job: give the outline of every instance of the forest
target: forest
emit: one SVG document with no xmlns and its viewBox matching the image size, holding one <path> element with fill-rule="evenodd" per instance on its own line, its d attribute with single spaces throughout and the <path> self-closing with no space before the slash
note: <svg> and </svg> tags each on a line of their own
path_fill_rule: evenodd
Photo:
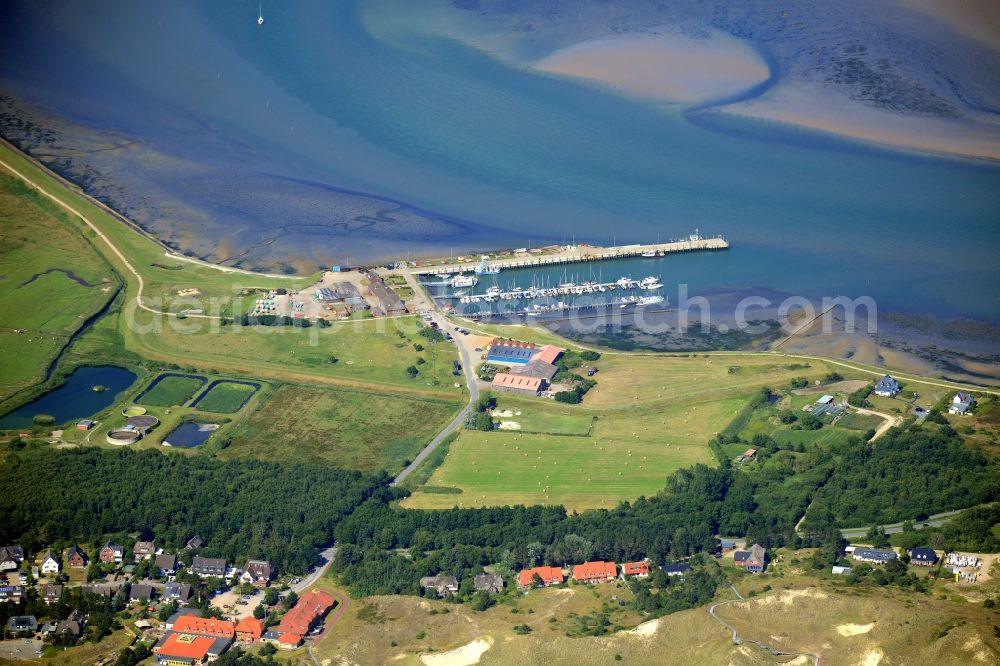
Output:
<svg viewBox="0 0 1000 666">
<path fill-rule="evenodd" d="M 570 514 L 560 506 L 523 506 L 432 511 L 405 510 L 397 503 L 408 491 L 388 486 L 389 478 L 308 466 L 170 455 L 154 451 L 55 450 L 38 445 L 7 453 L 7 473 L 0 482 L 0 542 L 19 543 L 28 549 L 77 543 L 95 545 L 105 538 L 153 537 L 167 549 L 178 549 L 195 533 L 208 543 L 203 553 L 236 562 L 249 556 L 268 559 L 286 573 L 301 573 L 315 563 L 319 550 L 337 540 L 335 571 L 354 595 L 420 594 L 419 578 L 446 572 L 466 581 L 488 564 L 505 574 L 541 564 L 566 565 L 597 558 L 620 562 L 649 558 L 655 565 L 714 550 L 717 535 L 740 536 L 765 546 L 819 546 L 832 562 L 842 542 L 838 528 L 918 518 L 934 512 L 979 505 L 1000 499 L 1000 484 L 994 459 L 966 443 L 947 425 L 928 424 L 892 431 L 872 444 L 859 439 L 825 447 L 782 446 L 763 436 L 754 440 L 760 461 L 738 468 L 723 457 L 718 466 L 697 465 L 674 473 L 659 494 L 623 503 L 613 509 Z M 983 522 L 996 512 L 995 506 L 985 519 L 963 519 L 950 537 L 967 545 L 993 537 Z M 795 524 L 807 513 L 799 532 Z"/>
<path fill-rule="evenodd" d="M 856 439 L 840 446 L 784 449 L 768 439 L 761 444 L 762 464 L 752 469 L 736 469 L 725 463 L 717 467 L 699 465 L 676 472 L 657 496 L 623 503 L 616 508 L 569 515 L 560 507 L 515 507 L 413 511 L 400 509 L 385 495 L 370 498 L 335 530 L 340 544 L 336 565 L 343 583 L 357 594 L 419 594 L 419 577 L 446 572 L 464 580 L 489 563 L 502 573 L 542 564 L 563 565 L 594 559 L 621 561 L 649 558 L 655 565 L 715 549 L 717 535 L 743 536 L 768 548 L 785 545 L 821 547 L 835 559 L 842 540 L 838 527 L 901 520 L 951 508 L 965 507 L 1000 499 L 1000 485 L 994 462 L 978 449 L 966 445 L 951 428 L 932 425 L 891 432 L 872 445 Z M 808 508 L 808 518 L 798 533 L 795 525 Z"/>
<path fill-rule="evenodd" d="M 7 453 L 5 473 L 0 480 L 0 543 L 19 543 L 28 551 L 74 543 L 95 545 L 112 536 L 128 546 L 137 535 L 154 539 L 167 550 L 180 550 L 195 533 L 207 543 L 202 555 L 222 557 L 240 566 L 246 557 L 267 559 L 284 573 L 303 573 L 316 563 L 319 551 L 331 542 L 336 524 L 385 485 L 387 479 L 320 467 L 245 460 L 225 461 L 203 456 L 166 455 L 156 451 L 108 451 L 95 448 L 61 450 L 31 445 L 24 450 Z"/>
</svg>

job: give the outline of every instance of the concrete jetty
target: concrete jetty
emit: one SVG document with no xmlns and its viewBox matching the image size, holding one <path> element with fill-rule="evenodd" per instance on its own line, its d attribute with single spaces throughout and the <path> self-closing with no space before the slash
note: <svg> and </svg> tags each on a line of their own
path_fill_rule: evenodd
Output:
<svg viewBox="0 0 1000 666">
<path fill-rule="evenodd" d="M 501 270 L 626 258 L 647 256 L 660 257 L 679 252 L 727 250 L 729 246 L 728 241 L 721 237 L 709 238 L 701 237 L 655 244 L 638 244 L 610 247 L 579 245 L 563 247 L 553 251 L 544 249 L 540 252 L 517 252 L 509 256 L 496 258 L 485 262 L 490 270 Z M 451 274 L 474 271 L 479 264 L 473 262 L 457 263 L 417 266 L 411 269 L 412 273 L 418 275 L 430 275 Z"/>
</svg>

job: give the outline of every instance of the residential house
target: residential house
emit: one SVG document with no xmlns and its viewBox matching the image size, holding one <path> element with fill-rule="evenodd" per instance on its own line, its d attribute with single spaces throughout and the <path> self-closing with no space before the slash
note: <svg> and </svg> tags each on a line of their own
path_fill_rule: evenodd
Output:
<svg viewBox="0 0 1000 666">
<path fill-rule="evenodd" d="M 335 605 L 335 598 L 328 593 L 318 590 L 312 590 L 301 597 L 293 608 L 283 616 L 278 626 L 278 630 L 284 635 L 289 634 L 306 636 Z"/>
<path fill-rule="evenodd" d="M 938 557 L 933 549 L 925 547 L 916 547 L 910 550 L 910 563 L 916 565 L 930 567 L 937 563 Z"/>
<path fill-rule="evenodd" d="M 751 573 L 762 573 L 766 567 L 766 550 L 758 544 L 753 544 L 748 551 L 736 551 L 734 554 L 734 562 L 737 566 L 742 568 Z"/>
<path fill-rule="evenodd" d="M 51 575 L 59 572 L 61 567 L 61 562 L 50 549 L 44 555 L 41 567 L 41 573 Z"/>
<path fill-rule="evenodd" d="M 226 563 L 224 559 L 220 558 L 207 558 L 199 556 L 195 556 L 192 561 L 191 572 L 201 577 L 206 577 L 210 576 L 223 577 L 226 572 Z"/>
<path fill-rule="evenodd" d="M 975 402 L 971 393 L 960 391 L 954 395 L 952 401 L 949 406 L 948 413 L 956 415 L 966 415 Z"/>
<path fill-rule="evenodd" d="M 43 601 L 47 604 L 58 602 L 62 595 L 63 591 L 63 585 L 45 585 L 42 591 L 42 595 Z"/>
<path fill-rule="evenodd" d="M 88 564 L 89 561 L 87 556 L 75 543 L 67 552 L 67 561 L 69 566 L 73 568 L 85 568 Z"/>
<path fill-rule="evenodd" d="M 137 541 L 133 548 L 134 561 L 138 562 L 151 559 L 155 556 L 156 552 L 155 543 L 151 541 Z"/>
<path fill-rule="evenodd" d="M 33 633 L 38 630 L 38 626 L 36 617 L 32 615 L 20 615 L 10 617 L 7 622 L 6 627 L 8 631 L 14 634 Z"/>
<path fill-rule="evenodd" d="M 101 549 L 99 553 L 99 560 L 103 563 L 121 563 L 124 555 L 124 549 L 123 547 L 108 541 Z"/>
<path fill-rule="evenodd" d="M 737 458 L 737 462 L 741 464 L 749 461 L 753 459 L 758 451 L 754 448 L 749 448 Z"/>
<path fill-rule="evenodd" d="M 131 586 L 130 597 L 130 603 L 148 603 L 152 600 L 154 593 L 154 589 L 152 585 L 142 584 L 136 584 Z"/>
<path fill-rule="evenodd" d="M 888 397 L 894 397 L 900 392 L 901 387 L 897 380 L 896 380 L 887 374 L 879 380 L 874 389 L 874 393 L 879 396 Z"/>
<path fill-rule="evenodd" d="M 164 585 L 162 599 L 167 602 L 176 602 L 181 605 L 187 604 L 193 596 L 193 589 L 191 585 L 186 583 L 169 582 Z"/>
<path fill-rule="evenodd" d="M 54 632 L 56 634 L 70 633 L 74 638 L 79 638 L 82 634 L 86 622 L 79 619 L 67 619 L 57 623 Z"/>
<path fill-rule="evenodd" d="M 505 583 L 501 575 L 497 574 L 492 574 L 485 573 L 474 576 L 474 590 L 478 592 L 499 593 L 503 591 Z"/>
<path fill-rule="evenodd" d="M 620 576 L 623 580 L 629 577 L 638 577 L 643 578 L 648 576 L 650 571 L 648 562 L 642 561 L 640 562 L 629 562 L 623 564 Z"/>
<path fill-rule="evenodd" d="M 691 570 L 690 564 L 686 563 L 676 563 L 674 564 L 668 564 L 661 566 L 661 570 L 669 576 L 683 576 Z"/>
<path fill-rule="evenodd" d="M 544 586 L 564 583 L 564 578 L 562 569 L 558 567 L 552 567 L 542 566 L 520 571 L 518 575 L 518 583 L 521 588 L 533 586 L 533 578 L 536 574 Z"/>
<path fill-rule="evenodd" d="M 202 548 L 206 545 L 203 539 L 199 535 L 195 535 L 186 542 L 185 548 L 191 550 Z"/>
<path fill-rule="evenodd" d="M 175 555 L 171 554 L 162 553 L 154 557 L 154 567 L 163 575 L 169 576 L 176 573 L 177 565 L 177 559 Z"/>
<path fill-rule="evenodd" d="M 303 643 L 303 636 L 292 632 L 285 632 L 279 636 L 276 642 L 278 648 L 289 650 L 298 648 Z"/>
<path fill-rule="evenodd" d="M 897 554 L 892 550 L 868 548 L 855 548 L 852 555 L 855 560 L 878 564 L 883 564 L 886 562 L 897 558 Z"/>
<path fill-rule="evenodd" d="M 249 583 L 262 588 L 268 586 L 273 574 L 272 567 L 268 561 L 258 560 L 248 560 L 245 565 L 244 570 L 240 578 L 241 583 Z"/>
<path fill-rule="evenodd" d="M 439 596 L 445 596 L 449 594 L 455 594 L 458 590 L 458 582 L 455 576 L 445 575 L 438 575 L 436 576 L 424 577 L 420 579 L 420 584 L 423 589 L 435 589 Z"/>
<path fill-rule="evenodd" d="M 106 584 L 108 585 L 84 585 L 80 587 L 81 593 L 107 597 L 112 597 L 121 587 L 121 585 Z"/>
<path fill-rule="evenodd" d="M 17 570 L 24 559 L 24 553 L 21 546 L 4 546 L 0 547 L 0 572 Z"/>
<path fill-rule="evenodd" d="M 260 640 L 263 634 L 264 628 L 262 622 L 253 616 L 248 616 L 243 618 L 236 624 L 235 631 L 237 640 L 243 643 L 254 643 Z"/>
<path fill-rule="evenodd" d="M 617 568 L 616 563 L 600 561 L 593 561 L 574 566 L 572 572 L 574 580 L 581 583 L 600 583 L 614 580 L 617 576 Z"/>
<path fill-rule="evenodd" d="M 4 586 L 0 586 L 0 603 L 20 603 L 25 597 L 25 588 L 20 585 L 6 585 Z"/>
</svg>

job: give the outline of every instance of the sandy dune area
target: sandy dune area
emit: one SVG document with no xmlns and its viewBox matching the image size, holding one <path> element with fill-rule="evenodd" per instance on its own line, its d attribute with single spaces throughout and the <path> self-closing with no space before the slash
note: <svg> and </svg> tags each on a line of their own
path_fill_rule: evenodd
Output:
<svg viewBox="0 0 1000 666">
<path fill-rule="evenodd" d="M 661 35 L 649 34 L 614 36 L 583 42 L 558 50 L 532 65 L 537 69 L 548 72 L 599 81 L 625 93 L 663 102 L 686 104 L 697 104 L 734 95 L 768 79 L 770 69 L 750 45 L 734 37 L 720 33 L 714 33 L 702 40 L 680 35 Z"/>
</svg>

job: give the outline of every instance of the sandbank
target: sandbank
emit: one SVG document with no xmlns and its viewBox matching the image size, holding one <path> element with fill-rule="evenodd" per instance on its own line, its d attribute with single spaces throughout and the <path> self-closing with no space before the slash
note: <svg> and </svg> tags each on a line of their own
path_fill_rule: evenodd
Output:
<svg viewBox="0 0 1000 666">
<path fill-rule="evenodd" d="M 782 82 L 759 97 L 723 107 L 725 112 L 759 119 L 773 120 L 830 133 L 895 147 L 942 154 L 984 159 L 1000 160 L 1000 126 L 967 120 L 903 115 L 890 111 L 871 107 L 839 95 L 816 83 Z"/>
<path fill-rule="evenodd" d="M 962 0 L 955 2 L 943 2 L 939 0 L 899 0 L 900 5 L 940 20 L 965 36 L 981 42 L 1000 51 L 1000 4 L 993 0 Z"/>
<path fill-rule="evenodd" d="M 622 92 L 662 102 L 685 104 L 696 104 L 732 96 L 767 80 L 770 74 L 767 64 L 749 44 L 727 34 L 716 32 L 702 38 L 674 35 L 642 34 L 614 36 L 581 42 L 558 50 L 534 63 L 532 67 L 546 72 L 599 81 Z"/>
</svg>

